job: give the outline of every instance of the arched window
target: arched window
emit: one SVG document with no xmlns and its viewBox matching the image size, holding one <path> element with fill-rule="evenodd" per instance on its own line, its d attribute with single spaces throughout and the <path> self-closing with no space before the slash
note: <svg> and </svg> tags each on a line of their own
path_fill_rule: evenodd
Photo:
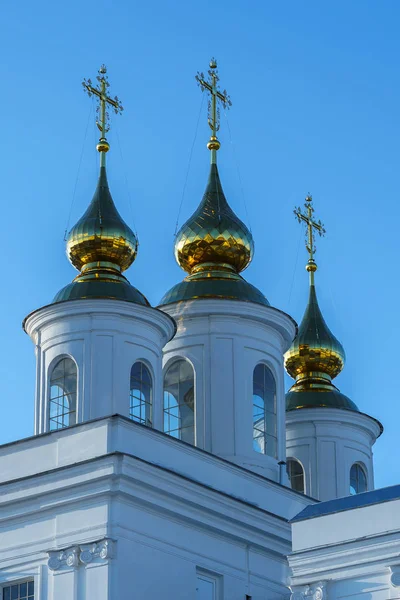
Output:
<svg viewBox="0 0 400 600">
<path fill-rule="evenodd" d="M 77 370 L 75 362 L 70 358 L 63 358 L 55 364 L 50 377 L 49 410 L 49 431 L 56 430 L 72 425 L 76 424 L 76 408 L 77 386 Z"/>
<path fill-rule="evenodd" d="M 194 381 L 194 372 L 192 367 L 188 361 L 184 360 L 178 360 L 171 365 L 167 370 L 164 377 L 164 432 L 176 438 L 192 444 L 195 444 L 195 404 Z"/>
<path fill-rule="evenodd" d="M 253 447 L 255 451 L 274 457 L 277 455 L 277 434 L 276 411 L 276 386 L 274 378 L 270 369 L 266 366 L 262 364 L 258 364 L 254 369 L 253 378 Z"/>
<path fill-rule="evenodd" d="M 304 471 L 302 466 L 298 460 L 294 459 L 287 459 L 286 468 L 290 483 L 292 489 L 298 492 L 305 493 Z"/>
<path fill-rule="evenodd" d="M 367 481 L 366 472 L 360 464 L 356 463 L 352 465 L 350 472 L 350 494 L 353 495 L 363 492 L 367 491 Z"/>
<path fill-rule="evenodd" d="M 149 370 L 145 364 L 141 362 L 137 362 L 132 366 L 130 378 L 130 418 L 135 421 L 146 425 L 152 428 L 152 379 Z"/>
</svg>

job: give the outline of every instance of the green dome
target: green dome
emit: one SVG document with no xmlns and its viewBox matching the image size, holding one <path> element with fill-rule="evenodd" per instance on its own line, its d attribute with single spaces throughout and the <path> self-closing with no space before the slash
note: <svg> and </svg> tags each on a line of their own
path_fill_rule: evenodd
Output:
<svg viewBox="0 0 400 600">
<path fill-rule="evenodd" d="M 298 409 L 323 407 L 326 408 L 334 408 L 350 410 L 355 412 L 359 412 L 359 410 L 355 403 L 333 386 L 333 389 L 325 391 L 289 391 L 286 395 L 286 411 L 290 411 Z"/>
<path fill-rule="evenodd" d="M 220 279 L 215 276 L 202 279 L 196 279 L 192 276 L 187 277 L 181 282 L 177 284 L 165 294 L 159 305 L 165 305 L 176 302 L 208 298 L 217 298 L 238 300 L 257 303 L 266 306 L 270 306 L 270 304 L 264 295 L 255 287 L 238 275 L 232 278 L 224 277 L 222 273 Z"/>
<path fill-rule="evenodd" d="M 138 243 L 135 235 L 119 214 L 113 201 L 108 185 L 105 166 L 101 166 L 99 178 L 95 193 L 89 207 L 75 226 L 71 229 L 67 241 L 67 254 L 72 264 L 82 271 L 75 279 L 56 294 L 53 303 L 75 300 L 97 298 L 121 300 L 138 304 L 144 306 L 151 306 L 144 295 L 130 284 L 122 272 L 130 266 L 136 257 Z"/>
<path fill-rule="evenodd" d="M 256 303 L 266 306 L 270 305 L 264 295 L 255 287 L 247 282 L 239 273 L 249 265 L 254 252 L 254 243 L 251 233 L 230 207 L 224 194 L 216 164 L 212 162 L 206 189 L 199 207 L 180 229 L 176 236 L 175 245 L 175 254 L 178 264 L 190 274 L 167 292 L 161 300 L 160 305 L 165 305 L 181 301 L 208 298 L 230 299 Z"/>
<path fill-rule="evenodd" d="M 55 303 L 71 300 L 98 298 L 103 298 L 127 301 L 145 306 L 151 306 L 145 296 L 134 287 L 126 280 L 105 281 L 103 280 L 91 280 L 87 281 L 78 279 L 69 284 L 59 291 L 52 302 Z"/>
</svg>

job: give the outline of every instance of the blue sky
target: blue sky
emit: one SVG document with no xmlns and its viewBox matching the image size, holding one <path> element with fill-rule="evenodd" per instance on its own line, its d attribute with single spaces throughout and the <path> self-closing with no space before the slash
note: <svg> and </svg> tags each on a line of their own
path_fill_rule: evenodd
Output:
<svg viewBox="0 0 400 600">
<path fill-rule="evenodd" d="M 218 58 L 222 89 L 226 87 L 234 103 L 227 118 L 222 114 L 219 161 L 222 184 L 232 208 L 251 226 L 256 245 L 255 258 L 244 276 L 264 292 L 272 304 L 301 320 L 307 297 L 306 253 L 303 244 L 303 232 L 291 212 L 311 191 L 317 215 L 326 224 L 327 236 L 317 242 L 317 285 L 320 304 L 330 328 L 346 347 L 347 365 L 335 383 L 366 412 L 382 420 L 386 431 L 375 447 L 376 486 L 398 483 L 398 474 L 388 457 L 396 457 L 400 413 L 396 380 L 398 373 L 398 262 L 400 98 L 398 29 L 400 4 L 394 0 L 378 3 L 366 0 L 338 0 L 332 3 L 258 0 L 112 2 L 71 0 L 67 3 L 21 1 L 4 3 L 0 10 L 0 64 L 2 83 L 1 183 L 3 264 L 1 326 L 0 443 L 32 434 L 35 364 L 33 344 L 20 327 L 25 314 L 51 301 L 56 292 L 76 275 L 65 256 L 64 230 L 78 219 L 91 199 L 97 179 L 96 138 L 91 102 L 80 88 L 83 77 L 94 79 L 101 62 L 107 64 L 112 92 L 121 98 L 126 111 L 114 120 L 110 134 L 109 179 L 114 200 L 125 219 L 136 227 L 140 241 L 139 257 L 126 275 L 156 305 L 167 289 L 184 277 L 172 255 L 174 229 L 181 203 L 180 224 L 191 214 L 203 195 L 208 169 L 206 106 L 204 102 L 189 171 L 188 164 L 202 98 L 193 76 L 206 69 L 211 56 Z"/>
</svg>

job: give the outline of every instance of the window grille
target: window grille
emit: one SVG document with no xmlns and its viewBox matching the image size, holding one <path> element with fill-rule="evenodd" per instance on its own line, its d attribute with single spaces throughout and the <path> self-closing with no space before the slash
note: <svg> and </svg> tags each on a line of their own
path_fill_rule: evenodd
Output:
<svg viewBox="0 0 400 600">
<path fill-rule="evenodd" d="M 273 457 L 277 457 L 277 430 L 276 407 L 276 387 L 275 380 L 270 369 L 266 366 L 262 364 L 258 364 L 255 368 L 253 374 L 253 447 L 255 451 Z"/>
<path fill-rule="evenodd" d="M 34 600 L 34 580 L 25 581 L 8 585 L 2 587 L 2 600 Z"/>
<path fill-rule="evenodd" d="M 77 385 L 77 370 L 76 365 L 71 358 L 62 358 L 54 367 L 51 373 L 50 380 L 49 411 L 49 430 L 57 430 L 72 425 L 76 423 L 76 407 Z"/>
<path fill-rule="evenodd" d="M 303 468 L 299 461 L 295 459 L 287 459 L 286 468 L 290 483 L 292 489 L 299 492 L 305 493 L 305 489 L 304 472 Z"/>
<path fill-rule="evenodd" d="M 194 372 L 192 367 L 188 361 L 184 360 L 180 360 L 173 363 L 166 372 L 164 378 L 164 432 L 171 436 L 193 444 L 195 443 L 195 404 L 194 381 Z"/>
<path fill-rule="evenodd" d="M 352 465 L 350 472 L 350 494 L 353 495 L 367 491 L 367 479 L 365 470 L 361 466 L 360 464 L 356 463 Z"/>
<path fill-rule="evenodd" d="M 130 418 L 135 421 L 146 425 L 152 428 L 152 380 L 150 372 L 146 365 L 141 362 L 137 362 L 132 366 L 130 378 Z"/>
</svg>

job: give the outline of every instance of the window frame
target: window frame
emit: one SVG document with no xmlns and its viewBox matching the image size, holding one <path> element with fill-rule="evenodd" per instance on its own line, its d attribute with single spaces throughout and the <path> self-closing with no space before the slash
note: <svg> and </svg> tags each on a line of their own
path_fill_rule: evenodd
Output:
<svg viewBox="0 0 400 600">
<path fill-rule="evenodd" d="M 197 598 L 197 591 L 198 593 L 197 583 L 199 579 L 210 582 L 214 584 L 214 591 L 212 600 L 221 600 L 223 596 L 223 575 L 201 568 L 197 567 L 196 570 L 196 600 Z"/>
<path fill-rule="evenodd" d="M 196 430 L 197 418 L 196 412 L 197 408 L 196 395 L 196 372 L 193 363 L 185 357 L 180 356 L 176 356 L 165 365 L 163 371 L 163 432 L 173 438 L 178 439 L 196 447 L 197 441 L 197 434 Z M 191 379 L 194 385 L 183 394 L 183 400 L 181 403 L 180 385 L 188 380 L 178 378 L 177 384 L 178 386 L 178 399 L 171 390 L 166 389 L 166 376 L 171 369 L 180 363 L 189 365 L 191 372 Z M 186 405 L 190 408 L 189 402 L 184 402 L 185 396 L 192 390 L 193 392 L 193 407 L 192 412 L 193 424 L 191 425 L 182 427 L 181 407 Z M 191 440 L 183 439 L 182 432 L 193 428 L 193 435 Z M 173 430 L 170 425 L 171 418 L 178 421 L 179 426 Z M 169 403 L 166 408 L 166 394 L 168 394 L 168 399 L 173 398 L 176 404 Z M 176 415 L 170 412 L 176 408 Z M 169 424 L 167 429 L 165 425 L 167 419 Z"/>
<path fill-rule="evenodd" d="M 258 362 L 253 369 L 251 385 L 252 393 L 252 432 L 253 430 L 252 443 L 253 451 L 263 456 L 267 456 L 273 459 L 277 459 L 279 454 L 278 417 L 277 386 L 277 380 L 273 368 L 268 364 L 264 362 Z M 265 370 L 269 372 L 272 381 L 274 386 L 273 393 L 273 402 L 274 412 L 271 411 L 266 408 L 266 404 L 268 388 L 265 383 Z M 256 371 L 259 367 L 263 367 L 263 391 L 264 397 L 255 393 L 256 377 Z M 264 414 L 258 420 L 263 419 L 263 429 L 256 428 L 254 416 L 255 409 L 262 410 Z M 273 441 L 274 449 L 273 453 L 268 453 L 268 440 Z M 258 444 L 257 439 L 260 439 L 260 436 L 255 436 L 256 431 L 262 434 L 261 438 L 262 440 L 263 448 Z M 268 416 L 272 416 L 274 420 L 272 424 L 273 426 L 274 434 L 270 433 L 271 425 L 271 421 L 268 422 Z M 255 397 L 259 398 L 263 404 L 263 408 L 255 403 Z M 257 443 L 260 450 L 256 447 Z"/>
<path fill-rule="evenodd" d="M 54 431 L 58 431 L 74 425 L 78 423 L 78 408 L 79 372 L 78 366 L 74 358 L 68 354 L 62 354 L 55 357 L 51 362 L 48 368 L 47 386 L 46 419 L 46 430 L 50 432 Z M 55 368 L 64 360 L 68 360 L 68 359 L 72 361 L 75 369 L 75 392 L 73 392 L 75 396 L 75 406 L 74 410 L 67 413 L 69 415 L 74 415 L 74 422 L 64 426 L 53 428 L 50 427 L 53 420 L 51 416 L 51 403 L 52 405 L 51 391 L 52 387 L 56 386 L 61 387 L 56 382 L 52 383 L 52 378 Z M 66 397 L 69 393 L 64 394 Z"/>
<path fill-rule="evenodd" d="M 291 457 L 287 457 L 286 460 L 286 470 L 289 480 L 291 489 L 296 492 L 306 494 L 306 489 L 305 470 L 303 465 L 297 458 Z M 299 490 L 292 487 L 292 481 L 289 472 L 288 466 L 290 463 L 295 464 L 296 464 L 300 467 L 302 472 L 301 471 L 303 486 L 303 490 Z M 300 473 L 294 476 L 299 478 Z"/>
<path fill-rule="evenodd" d="M 351 466 L 349 472 L 349 495 L 355 495 L 369 491 L 368 490 L 368 476 L 366 467 L 360 462 L 356 461 Z M 357 476 L 356 481 L 359 483 L 360 480 L 358 476 L 360 472 L 363 474 L 365 481 L 365 490 L 356 490 L 352 485 L 352 472 L 353 468 L 357 468 Z M 354 489 L 354 493 L 353 494 L 352 489 Z"/>
<path fill-rule="evenodd" d="M 16 585 L 21 585 L 25 583 L 30 584 L 28 583 L 32 582 L 34 587 L 33 591 L 33 600 L 38 600 L 37 591 L 37 578 L 32 575 L 24 578 L 13 579 L 0 582 L 0 600 L 5 600 L 4 595 L 4 591 L 6 588 L 10 588 Z M 32 596 L 26 595 L 28 596 L 22 597 L 22 600 L 29 600 Z M 20 595 L 18 600 L 21 600 Z"/>
<path fill-rule="evenodd" d="M 129 418 L 133 421 L 151 428 L 154 428 L 154 379 L 152 370 L 149 364 L 144 359 L 138 359 L 132 364 L 130 372 L 129 399 Z M 132 395 L 133 388 L 132 385 L 132 372 L 134 368 L 138 364 L 147 371 L 150 383 L 149 386 L 149 393 L 150 399 L 148 402 L 146 399 L 142 400 Z M 144 403 L 144 408 L 145 416 L 144 420 L 140 417 L 136 419 L 132 413 L 133 408 L 132 403 L 133 398 L 139 401 L 139 408 Z M 142 386 L 143 380 L 141 378 L 140 381 Z M 142 388 L 138 391 L 142 393 Z M 149 412 L 149 417 L 147 412 Z"/>
</svg>

